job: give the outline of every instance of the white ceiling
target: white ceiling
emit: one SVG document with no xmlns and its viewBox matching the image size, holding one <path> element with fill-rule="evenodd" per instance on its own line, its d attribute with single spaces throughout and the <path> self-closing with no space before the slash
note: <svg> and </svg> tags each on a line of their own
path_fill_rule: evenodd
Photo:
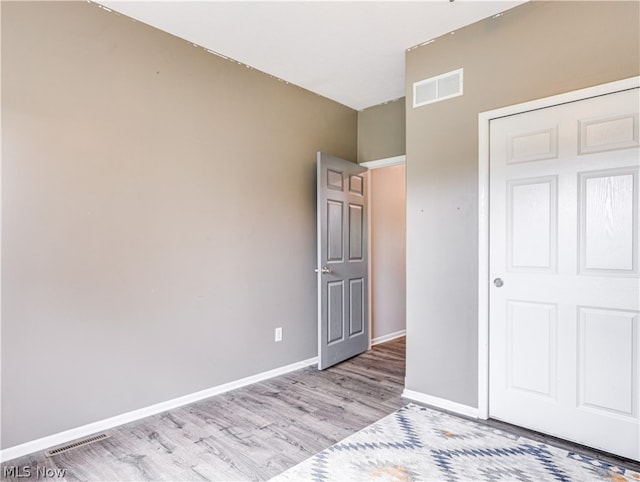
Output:
<svg viewBox="0 0 640 482">
<path fill-rule="evenodd" d="M 193 43 L 358 110 L 405 96 L 405 53 L 406 49 L 453 31 L 471 23 L 497 14 L 520 4 L 525 1 L 438 0 L 422 1 L 218 1 L 98 0 L 101 5 L 187 40 Z"/>
</svg>

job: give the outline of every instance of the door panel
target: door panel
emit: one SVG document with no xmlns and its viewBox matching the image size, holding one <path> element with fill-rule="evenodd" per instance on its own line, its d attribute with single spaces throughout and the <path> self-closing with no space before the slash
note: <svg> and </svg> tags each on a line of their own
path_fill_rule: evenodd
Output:
<svg viewBox="0 0 640 482">
<path fill-rule="evenodd" d="M 327 299 L 326 303 L 328 307 L 327 320 L 328 329 L 327 336 L 327 345 L 344 340 L 344 281 L 340 280 L 338 281 L 327 282 Z"/>
<path fill-rule="evenodd" d="M 327 246 L 327 260 L 333 262 L 341 262 L 343 259 L 343 243 L 344 237 L 343 230 L 344 226 L 343 219 L 343 202 L 332 200 L 328 200 L 326 204 L 327 220 L 326 228 L 327 232 L 326 238 Z"/>
<path fill-rule="evenodd" d="M 578 121 L 580 134 L 579 145 L 579 154 L 585 154 L 634 147 L 638 145 L 638 113 L 621 115 L 598 117 L 591 119 L 582 119 Z"/>
<path fill-rule="evenodd" d="M 318 153 L 318 341 L 319 369 L 323 369 L 363 352 L 369 347 L 367 253 L 367 228 L 366 224 L 367 208 L 366 169 L 355 164 L 323 153 Z"/>
<path fill-rule="evenodd" d="M 578 364 L 578 381 L 580 393 L 579 406 L 625 416 L 634 416 L 634 399 L 637 392 L 637 380 L 638 376 L 636 372 L 637 348 L 633 342 L 638 320 L 638 313 L 580 307 L 579 345 L 580 349 Z"/>
<path fill-rule="evenodd" d="M 550 271 L 555 270 L 555 263 L 557 244 L 557 224 L 556 215 L 557 193 L 557 183 L 556 176 L 521 180 L 508 182 L 509 194 L 508 201 L 508 251 L 511 270 L 542 270 Z"/>
<path fill-rule="evenodd" d="M 605 276 L 610 275 L 619 276 L 623 274 L 637 274 L 637 263 L 634 267 L 634 259 L 637 261 L 637 226 L 634 230 L 634 219 L 638 219 L 637 204 L 633 194 L 638 192 L 638 171 L 633 169 L 624 169 L 584 173 L 580 173 L 580 234 L 581 272 Z"/>
<path fill-rule="evenodd" d="M 365 324 L 365 311 L 364 307 L 365 293 L 365 280 L 361 278 L 349 280 L 350 294 L 350 300 L 349 335 L 352 336 L 362 334 Z"/>
<path fill-rule="evenodd" d="M 507 164 L 511 164 L 523 162 L 537 161 L 555 158 L 558 156 L 557 131 L 557 125 L 551 123 L 549 128 L 532 132 L 525 131 L 509 135 L 508 141 L 509 145 L 509 151 L 507 160 Z"/>
<path fill-rule="evenodd" d="M 363 206 L 359 205 L 349 204 L 349 261 L 362 261 L 363 259 L 364 248 L 363 243 L 363 229 L 364 225 L 363 210 Z"/>
<path fill-rule="evenodd" d="M 638 252 L 639 197 L 638 89 L 625 91 L 492 120 L 490 127 L 490 282 L 490 325 L 490 416 L 640 461 L 640 360 Z"/>
<path fill-rule="evenodd" d="M 555 305 L 537 303 L 509 301 L 507 311 L 508 361 L 507 365 L 508 387 L 515 389 L 524 390 L 537 395 L 555 399 L 556 385 L 555 379 L 557 354 L 556 331 L 556 324 L 557 318 Z"/>
</svg>

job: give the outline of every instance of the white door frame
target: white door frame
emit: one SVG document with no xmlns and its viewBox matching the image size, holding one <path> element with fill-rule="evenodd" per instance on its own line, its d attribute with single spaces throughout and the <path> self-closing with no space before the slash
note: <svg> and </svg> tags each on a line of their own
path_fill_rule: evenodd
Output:
<svg viewBox="0 0 640 482">
<path fill-rule="evenodd" d="M 367 223 L 368 255 L 368 277 L 369 281 L 368 288 L 368 301 L 369 305 L 368 309 L 369 337 L 369 350 L 371 349 L 373 342 L 372 337 L 373 333 L 372 326 L 372 269 L 372 255 L 371 244 L 372 240 L 371 233 L 371 205 L 367 211 Z M 365 167 L 370 171 L 370 170 L 400 165 L 404 165 L 406 162 L 406 155 L 401 155 L 388 158 L 379 159 L 371 161 L 367 161 L 359 163 L 360 166 Z M 369 199 L 371 199 L 371 182 L 369 177 L 369 181 L 367 184 L 369 188 Z"/>
<path fill-rule="evenodd" d="M 478 206 L 479 211 L 478 276 L 478 419 L 489 419 L 489 238 L 489 125 L 491 120 L 528 111 L 550 107 L 556 105 L 608 94 L 633 88 L 640 87 L 640 76 L 630 78 L 540 99 L 480 113 L 478 117 L 479 135 L 479 183 Z"/>
</svg>

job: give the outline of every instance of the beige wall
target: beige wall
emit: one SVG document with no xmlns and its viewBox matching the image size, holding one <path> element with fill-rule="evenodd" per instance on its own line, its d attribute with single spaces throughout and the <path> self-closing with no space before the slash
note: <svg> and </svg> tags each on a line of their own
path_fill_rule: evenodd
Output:
<svg viewBox="0 0 640 482">
<path fill-rule="evenodd" d="M 478 188 L 478 113 L 488 110 L 638 75 L 639 70 L 639 2 L 541 2 L 533 1 L 508 11 L 499 17 L 479 22 L 407 53 L 407 93 L 415 81 L 464 67 L 464 96 L 413 109 L 411 95 L 407 96 L 407 368 L 406 389 L 477 407 L 477 390 Z"/>
<path fill-rule="evenodd" d="M 406 235 L 406 208 L 405 165 L 387 167 L 370 170 L 370 196 L 369 200 L 371 229 L 370 247 L 371 251 L 372 335 L 373 339 L 396 333 L 405 329 L 406 268 Z"/>
<path fill-rule="evenodd" d="M 11 446 L 315 356 L 316 348 L 315 205 L 315 161 L 317 149 L 356 160 L 357 112 L 207 52 L 188 43 L 85 2 L 2 2 L 2 448 Z M 274 327 L 283 326 L 283 342 L 273 343 Z"/>
<path fill-rule="evenodd" d="M 405 98 L 368 108 L 358 112 L 358 162 L 362 162 L 393 157 L 405 154 Z"/>
</svg>

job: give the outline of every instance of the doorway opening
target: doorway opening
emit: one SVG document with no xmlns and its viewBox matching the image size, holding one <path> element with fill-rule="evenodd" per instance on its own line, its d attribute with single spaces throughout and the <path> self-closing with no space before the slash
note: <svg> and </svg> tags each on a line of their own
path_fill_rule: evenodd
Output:
<svg viewBox="0 0 640 482">
<path fill-rule="evenodd" d="M 369 203 L 369 238 L 370 296 L 371 344 L 374 345 L 398 338 L 406 335 L 406 156 L 398 156 L 391 158 L 361 163 L 360 165 L 369 169 L 370 198 Z"/>
</svg>

